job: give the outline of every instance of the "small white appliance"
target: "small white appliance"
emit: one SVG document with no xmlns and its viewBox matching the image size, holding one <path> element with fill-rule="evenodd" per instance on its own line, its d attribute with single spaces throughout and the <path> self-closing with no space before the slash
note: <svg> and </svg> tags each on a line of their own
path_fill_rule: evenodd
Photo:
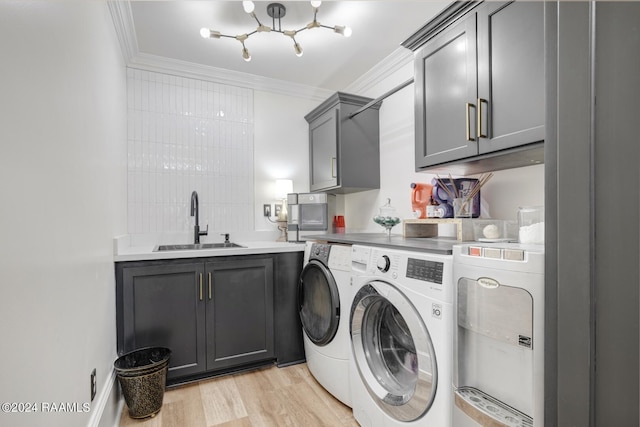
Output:
<svg viewBox="0 0 640 427">
<path fill-rule="evenodd" d="M 350 313 L 352 356 L 350 375 L 353 414 L 362 427 L 413 427 L 424 426 L 451 427 L 452 405 L 452 351 L 453 307 L 452 256 L 421 252 L 354 245 L 352 249 L 352 282 L 354 297 Z"/>
<path fill-rule="evenodd" d="M 287 223 L 288 241 L 305 241 L 305 236 L 332 233 L 333 229 L 333 220 L 336 210 L 336 196 L 328 193 L 289 193 L 287 196 L 288 212 Z"/>
<path fill-rule="evenodd" d="M 299 283 L 300 315 L 304 334 L 303 339 L 307 363 L 310 372 L 323 387 L 346 405 L 351 406 L 351 398 L 348 378 L 350 351 L 349 328 L 349 311 L 352 296 L 350 283 L 351 267 L 351 246 L 345 245 L 306 242 L 304 264 Z"/>
<path fill-rule="evenodd" d="M 544 427 L 544 245 L 484 244 L 454 246 L 455 314 L 454 339 L 454 397 L 453 422 L 455 427 L 475 427 L 489 425 L 509 427 Z"/>
</svg>

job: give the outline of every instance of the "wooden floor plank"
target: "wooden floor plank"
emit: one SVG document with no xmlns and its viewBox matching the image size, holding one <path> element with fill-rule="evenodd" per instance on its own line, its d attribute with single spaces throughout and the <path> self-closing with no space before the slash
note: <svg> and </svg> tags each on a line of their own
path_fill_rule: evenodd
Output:
<svg viewBox="0 0 640 427">
<path fill-rule="evenodd" d="M 165 392 L 163 407 L 159 414 L 152 418 L 141 420 L 134 420 L 129 417 L 126 404 L 121 416 L 120 427 L 300 427 L 321 427 L 325 426 L 358 427 L 357 423 L 353 417 L 351 409 L 336 399 L 321 386 L 309 372 L 305 363 L 282 368 L 273 366 L 216 378 L 170 389 Z"/>
<path fill-rule="evenodd" d="M 208 381 L 204 381 L 200 383 L 200 392 L 206 420 L 207 426 L 215 426 L 227 422 L 244 418 L 248 415 L 243 402 L 239 391 L 233 376 L 226 376 Z"/>
</svg>

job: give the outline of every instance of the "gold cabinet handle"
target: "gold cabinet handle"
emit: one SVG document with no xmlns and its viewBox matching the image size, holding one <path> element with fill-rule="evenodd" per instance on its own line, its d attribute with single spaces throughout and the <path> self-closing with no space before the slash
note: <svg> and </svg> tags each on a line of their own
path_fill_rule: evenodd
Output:
<svg viewBox="0 0 640 427">
<path fill-rule="evenodd" d="M 478 107 L 477 110 L 477 117 L 478 129 L 477 134 L 478 138 L 487 138 L 487 135 L 483 133 L 482 122 L 482 107 L 483 103 L 487 103 L 487 100 L 478 97 L 477 102 Z"/>
<path fill-rule="evenodd" d="M 199 300 L 202 301 L 203 299 L 203 275 L 201 272 L 199 275 Z"/>
<path fill-rule="evenodd" d="M 476 139 L 471 136 L 471 119 L 470 112 L 471 106 L 475 108 L 474 104 L 470 103 L 466 103 L 466 140 L 469 141 L 476 141 L 474 140 Z"/>
<path fill-rule="evenodd" d="M 210 272 L 208 272 L 208 286 L 209 300 L 213 299 L 212 298 L 212 273 Z"/>
<path fill-rule="evenodd" d="M 332 157 L 331 160 L 331 177 L 333 178 L 337 178 L 336 171 L 335 172 L 336 157 Z"/>
</svg>

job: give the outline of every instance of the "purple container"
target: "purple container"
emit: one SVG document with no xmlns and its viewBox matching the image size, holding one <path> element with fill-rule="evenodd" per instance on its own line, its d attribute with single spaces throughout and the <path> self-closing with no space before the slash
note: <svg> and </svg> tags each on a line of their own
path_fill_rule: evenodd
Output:
<svg viewBox="0 0 640 427">
<path fill-rule="evenodd" d="M 456 193 L 463 198 L 470 194 L 473 189 L 478 183 L 478 179 L 468 178 L 458 178 L 454 179 L 452 184 L 447 178 L 439 180 L 443 185 L 447 187 L 451 193 Z M 445 189 L 443 189 L 439 182 L 434 178 L 432 181 L 433 188 L 432 193 L 433 198 L 441 205 L 445 205 L 445 218 L 453 218 L 453 202 Z M 480 216 L 480 194 L 481 190 L 479 190 L 472 200 L 472 217 L 476 218 Z"/>
</svg>

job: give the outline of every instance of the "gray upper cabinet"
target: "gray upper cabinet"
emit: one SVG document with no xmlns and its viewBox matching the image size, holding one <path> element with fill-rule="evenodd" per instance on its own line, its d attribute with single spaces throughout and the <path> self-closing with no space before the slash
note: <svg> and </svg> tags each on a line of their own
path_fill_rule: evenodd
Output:
<svg viewBox="0 0 640 427">
<path fill-rule="evenodd" d="M 544 6 L 543 2 L 522 2 L 506 3 L 487 2 L 479 7 L 477 12 L 478 24 L 478 98 L 476 106 L 480 120 L 477 128 L 478 134 L 479 153 L 486 153 L 544 140 Z"/>
<path fill-rule="evenodd" d="M 311 192 L 324 191 L 334 194 L 342 194 L 379 188 L 380 182 L 379 169 L 380 165 L 379 146 L 379 102 L 351 118 L 350 115 L 373 100 L 372 99 L 354 95 L 338 92 L 304 117 L 309 124 L 310 182 Z"/>
<path fill-rule="evenodd" d="M 479 5 L 473 2 L 460 2 L 453 5 L 402 45 L 415 50 L 416 171 L 435 170 L 442 165 L 463 164 L 467 167 L 454 171 L 474 173 L 485 170 L 495 170 L 527 165 L 543 160 L 542 142 L 544 138 L 544 38 L 543 2 L 486 2 Z"/>
<path fill-rule="evenodd" d="M 416 165 L 417 169 L 475 155 L 478 151 L 475 139 L 475 101 L 477 90 L 476 44 L 476 26 L 475 15 L 468 19 L 453 25 L 432 40 L 416 53 L 415 85 L 416 93 L 415 117 L 416 129 Z"/>
</svg>

